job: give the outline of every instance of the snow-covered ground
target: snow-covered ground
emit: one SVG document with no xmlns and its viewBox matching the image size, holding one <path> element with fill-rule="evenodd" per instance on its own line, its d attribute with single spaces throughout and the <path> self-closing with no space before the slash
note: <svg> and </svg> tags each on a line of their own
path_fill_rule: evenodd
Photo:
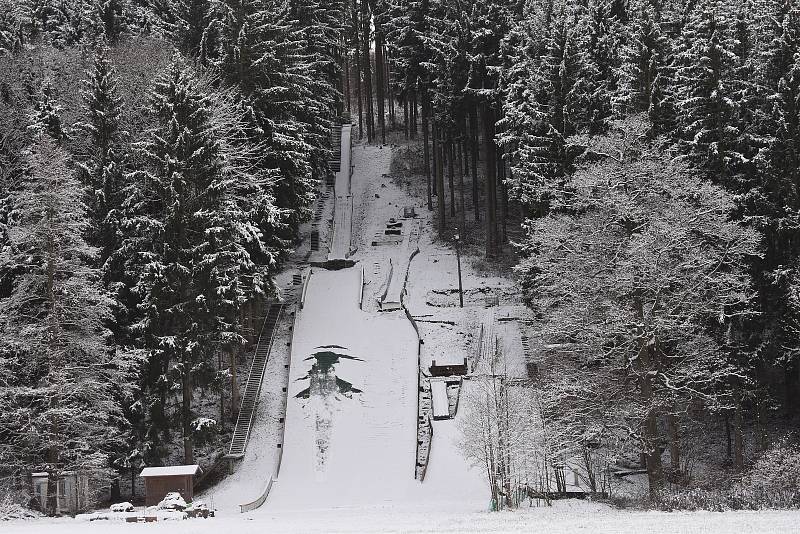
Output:
<svg viewBox="0 0 800 534">
<path fill-rule="evenodd" d="M 795 534 L 800 522 L 800 512 L 773 511 L 761 512 L 704 512 L 678 513 L 618 511 L 603 505 L 579 502 L 558 502 L 551 508 L 533 508 L 510 512 L 467 512 L 422 504 L 413 508 L 405 506 L 325 508 L 310 500 L 304 510 L 265 510 L 261 513 L 146 524 L 131 524 L 100 521 L 88 523 L 66 519 L 26 521 L 4 524 L 0 528 L 4 534 L 125 534 L 129 533 L 216 534 L 233 531 L 237 534 L 292 533 L 317 534 L 350 533 L 526 533 L 571 534 L 577 533 L 610 534 Z"/>
</svg>

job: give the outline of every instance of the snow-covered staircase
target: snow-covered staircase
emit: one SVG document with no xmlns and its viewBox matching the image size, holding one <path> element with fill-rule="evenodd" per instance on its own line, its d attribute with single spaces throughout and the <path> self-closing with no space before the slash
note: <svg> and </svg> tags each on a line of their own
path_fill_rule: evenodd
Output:
<svg viewBox="0 0 800 534">
<path fill-rule="evenodd" d="M 243 457 L 248 442 L 268 359 L 274 338 L 277 324 L 283 309 L 283 303 L 273 302 L 268 309 L 259 337 L 248 377 L 244 394 L 242 398 L 237 420 L 229 451 L 226 457 L 231 458 L 239 458 Z"/>
</svg>

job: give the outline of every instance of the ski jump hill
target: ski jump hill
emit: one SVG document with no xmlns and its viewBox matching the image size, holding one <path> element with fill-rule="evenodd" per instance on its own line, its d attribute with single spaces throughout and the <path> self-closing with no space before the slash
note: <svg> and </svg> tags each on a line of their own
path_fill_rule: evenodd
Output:
<svg viewBox="0 0 800 534">
<path fill-rule="evenodd" d="M 286 394 L 286 413 L 282 440 L 277 438 L 279 453 L 268 453 L 252 442 L 238 471 L 212 490 L 210 498 L 222 514 L 241 511 L 259 514 L 278 511 L 380 506 L 449 506 L 474 510 L 486 509 L 489 498 L 480 469 L 470 468 L 457 449 L 457 420 L 438 428 L 424 483 L 415 479 L 417 424 L 418 336 L 403 310 L 381 313 L 362 310 L 365 271 L 358 260 L 352 261 L 354 199 L 362 198 L 365 183 L 388 173 L 391 150 L 361 145 L 351 154 L 350 125 L 343 126 L 341 169 L 336 175 L 334 218 L 328 261 L 338 263 L 337 269 L 314 268 L 306 283 L 294 320 Z M 271 418 L 259 418 L 255 425 L 273 425 Z M 364 263 L 372 259 L 367 249 L 359 260 Z M 351 173 L 351 157 L 357 162 Z"/>
</svg>

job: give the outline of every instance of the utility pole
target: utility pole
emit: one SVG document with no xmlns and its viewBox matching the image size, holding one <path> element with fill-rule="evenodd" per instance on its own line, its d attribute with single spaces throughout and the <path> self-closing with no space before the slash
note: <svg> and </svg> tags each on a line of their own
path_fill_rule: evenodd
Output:
<svg viewBox="0 0 800 534">
<path fill-rule="evenodd" d="M 463 298 L 462 275 L 461 269 L 460 252 L 460 236 L 458 232 L 456 232 L 453 237 L 455 244 L 456 253 L 457 259 L 458 281 L 459 299 L 460 307 L 463 308 L 464 307 Z"/>
</svg>

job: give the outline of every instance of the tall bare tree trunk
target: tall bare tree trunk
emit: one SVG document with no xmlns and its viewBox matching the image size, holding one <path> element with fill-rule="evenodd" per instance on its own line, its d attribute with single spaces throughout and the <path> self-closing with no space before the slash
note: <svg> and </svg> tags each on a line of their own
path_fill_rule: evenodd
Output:
<svg viewBox="0 0 800 534">
<path fill-rule="evenodd" d="M 653 408 L 646 417 L 643 428 L 643 435 L 645 439 L 646 448 L 644 453 L 649 485 L 649 490 L 651 497 L 655 497 L 664 486 L 663 466 L 662 466 L 660 450 L 657 442 L 658 435 L 657 414 Z M 642 398 L 651 394 L 649 379 L 645 379 L 648 385 L 642 388 Z"/>
<path fill-rule="evenodd" d="M 412 93 L 412 97 L 410 109 L 411 127 L 411 138 L 416 138 L 417 130 L 418 112 L 417 97 L 417 93 L 415 89 Z"/>
<path fill-rule="evenodd" d="M 220 405 L 220 426 L 223 433 L 226 427 L 225 420 L 225 385 L 223 382 L 220 387 L 219 403 Z M 220 374 L 222 374 L 224 367 L 224 354 L 220 351 L 217 358 L 217 369 Z"/>
<path fill-rule="evenodd" d="M 344 79 L 345 89 L 346 109 L 349 114 L 351 111 L 351 101 L 350 78 L 350 73 L 349 50 L 345 47 L 344 62 Z"/>
<path fill-rule="evenodd" d="M 58 481 L 60 477 L 60 472 L 53 466 L 47 471 L 48 475 L 48 479 L 46 501 L 45 512 L 50 516 L 56 516 L 58 513 L 58 498 L 57 494 L 58 490 Z"/>
<path fill-rule="evenodd" d="M 432 189 L 433 195 L 437 195 L 438 199 L 438 167 L 439 163 L 438 158 L 438 146 L 439 141 L 437 135 L 438 130 L 435 112 L 431 103 L 429 101 L 429 108 L 431 123 L 432 147 L 432 168 L 433 178 Z"/>
<path fill-rule="evenodd" d="M 471 133 L 470 137 L 471 145 L 471 157 L 472 163 L 471 167 L 472 175 L 472 195 L 474 218 L 475 222 L 480 221 L 480 202 L 477 170 L 479 146 L 478 141 L 478 117 L 477 108 L 473 106 L 470 110 L 470 123 Z"/>
<path fill-rule="evenodd" d="M 362 54 L 363 58 L 365 91 L 367 119 L 367 133 L 368 141 L 372 142 L 375 137 L 374 97 L 373 92 L 372 69 L 371 65 L 372 61 L 370 50 L 371 35 L 370 24 L 369 5 L 367 1 L 362 0 L 361 5 Z"/>
<path fill-rule="evenodd" d="M 396 126 L 395 100 L 392 88 L 392 75 L 389 49 L 386 49 L 384 55 L 385 61 L 386 83 L 386 91 L 389 108 L 389 114 L 391 126 L 393 130 Z"/>
<path fill-rule="evenodd" d="M 506 242 L 507 222 L 508 216 L 505 177 L 506 164 L 503 155 L 502 149 L 498 149 L 497 163 L 498 171 L 498 177 L 497 184 L 498 194 L 500 198 L 499 206 L 500 212 L 500 235 L 498 240 L 499 244 L 498 248 L 501 250 Z"/>
<path fill-rule="evenodd" d="M 435 138 L 435 149 L 437 162 L 436 167 L 436 178 L 437 186 L 436 190 L 437 198 L 438 223 L 440 236 L 444 237 L 446 234 L 446 212 L 445 201 L 444 178 L 444 143 L 440 136 L 441 132 L 435 130 L 434 136 Z"/>
<path fill-rule="evenodd" d="M 486 173 L 486 204 L 487 208 L 486 227 L 486 257 L 495 257 L 498 249 L 497 245 L 496 204 L 496 149 L 494 141 L 494 112 L 489 103 L 483 103 L 484 144 L 486 157 L 485 165 Z"/>
<path fill-rule="evenodd" d="M 356 59 L 356 77 L 355 81 L 358 112 L 359 135 L 359 139 L 363 139 L 364 126 L 363 117 L 361 73 L 362 73 L 361 62 L 359 31 L 359 20 L 356 0 L 352 0 L 352 14 L 354 34 L 354 47 Z"/>
<path fill-rule="evenodd" d="M 637 364 L 639 395 L 640 401 L 646 412 L 642 427 L 643 454 L 648 476 L 650 497 L 655 498 L 664 486 L 664 478 L 658 436 L 658 418 L 659 414 L 653 402 L 654 395 L 651 372 L 656 366 L 651 345 L 651 340 L 646 338 L 644 331 L 640 329 L 638 333 L 638 351 Z M 641 299 L 637 297 L 635 301 L 634 310 L 639 322 L 644 323 L 644 307 Z"/>
<path fill-rule="evenodd" d="M 404 124 L 404 130 L 405 138 L 408 139 L 410 138 L 409 121 L 409 110 L 408 106 L 407 91 L 403 96 L 403 102 Z"/>
<path fill-rule="evenodd" d="M 461 143 L 463 162 L 463 167 L 465 176 L 470 174 L 470 158 L 471 156 L 469 148 L 469 136 L 468 115 L 466 111 L 465 111 L 461 118 L 462 122 L 460 127 L 462 132 Z"/>
<path fill-rule="evenodd" d="M 52 376 L 61 366 L 60 356 L 52 349 L 59 340 L 59 327 L 57 323 L 57 311 L 55 285 L 56 261 L 56 251 L 55 234 L 51 230 L 47 236 L 46 284 L 47 304 L 47 336 L 51 343 L 48 346 L 47 362 L 48 374 Z M 50 465 L 47 470 L 48 476 L 48 482 L 46 500 L 46 511 L 48 515 L 55 516 L 58 512 L 57 484 L 61 474 L 57 467 L 60 462 L 60 448 L 58 442 L 61 433 L 59 420 L 57 415 L 51 415 L 50 428 L 51 435 L 50 444 L 47 450 L 48 461 Z M 49 224 L 48 228 L 53 228 L 53 220 L 56 215 L 56 207 L 49 203 L 46 207 L 45 214 Z M 60 394 L 57 388 L 55 393 L 48 401 L 51 407 L 57 409 L 61 404 Z"/>
<path fill-rule="evenodd" d="M 734 416 L 734 468 L 738 470 L 742 470 L 744 466 L 744 450 L 743 427 L 741 392 L 740 388 L 737 383 L 734 390 L 734 403 L 735 401 Z"/>
<path fill-rule="evenodd" d="M 724 424 L 726 436 L 726 458 L 729 462 L 732 458 L 732 434 L 731 430 L 730 417 L 726 410 L 724 417 Z"/>
<path fill-rule="evenodd" d="M 451 217 L 455 218 L 456 214 L 455 192 L 454 181 L 455 170 L 454 167 L 454 144 L 452 138 L 449 138 L 445 146 L 448 168 L 448 184 L 450 196 L 450 207 Z"/>
<path fill-rule="evenodd" d="M 423 114 L 422 118 L 423 138 L 423 144 L 424 160 L 426 179 L 427 205 L 428 210 L 432 211 L 432 193 L 430 157 L 429 142 L 429 121 L 430 105 L 426 92 L 423 97 Z"/>
<path fill-rule="evenodd" d="M 182 424 L 183 436 L 184 464 L 189 465 L 194 464 L 193 445 L 191 422 L 191 412 L 193 388 L 191 376 L 188 362 L 184 362 L 184 369 L 182 379 Z"/>
<path fill-rule="evenodd" d="M 386 144 L 385 106 L 384 93 L 385 86 L 384 77 L 384 66 L 385 64 L 383 54 L 383 35 L 380 27 L 376 22 L 375 33 L 375 53 L 376 73 L 378 122 L 381 130 L 381 143 Z"/>
<path fill-rule="evenodd" d="M 465 187 L 463 163 L 464 162 L 463 153 L 463 137 L 460 137 L 457 143 L 458 149 L 458 153 L 456 158 L 458 163 L 458 167 L 457 171 L 458 175 L 459 197 L 459 231 L 462 240 L 466 238 L 465 209 Z"/>
<path fill-rule="evenodd" d="M 669 435 L 670 459 L 670 466 L 673 473 L 676 477 L 680 473 L 681 469 L 680 460 L 680 431 L 678 418 L 675 413 L 671 413 L 666 416 L 667 422 L 667 430 Z"/>
<path fill-rule="evenodd" d="M 235 424 L 235 419 L 238 415 L 239 411 L 241 398 L 238 383 L 238 375 L 236 354 L 234 350 L 229 351 L 229 362 L 231 373 L 231 417 Z"/>
</svg>

